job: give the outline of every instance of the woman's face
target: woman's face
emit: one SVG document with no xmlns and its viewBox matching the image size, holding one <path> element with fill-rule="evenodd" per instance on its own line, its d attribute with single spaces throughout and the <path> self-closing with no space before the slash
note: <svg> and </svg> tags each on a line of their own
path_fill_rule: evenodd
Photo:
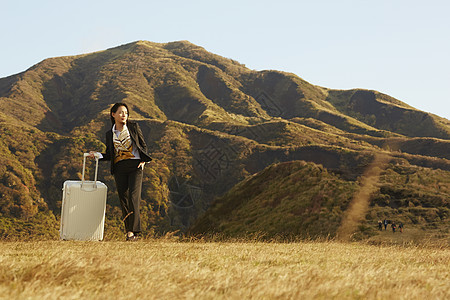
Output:
<svg viewBox="0 0 450 300">
<path fill-rule="evenodd" d="M 126 124 L 126 122 L 128 118 L 128 112 L 126 107 L 124 106 L 120 106 L 115 113 L 113 111 L 112 116 L 115 120 L 115 123 L 124 124 Z"/>
</svg>

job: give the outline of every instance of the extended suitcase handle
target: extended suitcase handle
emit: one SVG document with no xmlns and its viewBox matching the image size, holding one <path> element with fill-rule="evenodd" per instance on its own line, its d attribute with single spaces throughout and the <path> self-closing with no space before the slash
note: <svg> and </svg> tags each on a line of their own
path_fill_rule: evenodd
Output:
<svg viewBox="0 0 450 300">
<path fill-rule="evenodd" d="M 96 162 L 95 172 L 94 181 L 94 187 L 96 190 L 97 186 L 96 184 L 97 180 L 98 168 L 98 163 L 100 155 L 99 153 L 95 153 L 94 155 Z M 83 162 L 82 179 L 81 188 L 83 188 L 84 181 L 85 175 L 86 158 L 91 154 L 88 153 L 84 153 L 83 158 Z"/>
</svg>

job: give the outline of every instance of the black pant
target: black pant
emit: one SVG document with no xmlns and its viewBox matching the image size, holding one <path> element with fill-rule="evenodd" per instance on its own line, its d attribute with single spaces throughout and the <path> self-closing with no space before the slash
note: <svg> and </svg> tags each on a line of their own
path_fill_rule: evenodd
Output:
<svg viewBox="0 0 450 300">
<path fill-rule="evenodd" d="M 143 170 L 138 167 L 140 160 L 136 159 L 128 159 L 117 162 L 115 166 L 114 176 L 121 206 L 122 212 L 122 216 L 124 220 L 125 228 L 127 232 L 139 233 L 141 231 L 140 212 L 139 208 L 141 197 L 142 180 L 143 176 Z"/>
</svg>

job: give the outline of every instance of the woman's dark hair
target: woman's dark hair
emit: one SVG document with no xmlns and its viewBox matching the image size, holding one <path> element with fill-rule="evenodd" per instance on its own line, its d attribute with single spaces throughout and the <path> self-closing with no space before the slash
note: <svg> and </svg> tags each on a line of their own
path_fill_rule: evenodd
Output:
<svg viewBox="0 0 450 300">
<path fill-rule="evenodd" d="M 111 108 L 110 113 L 110 117 L 112 125 L 116 124 L 115 123 L 115 120 L 113 116 L 112 117 L 112 113 L 116 113 L 119 108 L 119 107 L 123 106 L 127 109 L 128 115 L 129 118 L 129 110 L 128 106 L 124 103 L 115 103 Z M 128 118 L 127 121 L 128 123 Z"/>
</svg>

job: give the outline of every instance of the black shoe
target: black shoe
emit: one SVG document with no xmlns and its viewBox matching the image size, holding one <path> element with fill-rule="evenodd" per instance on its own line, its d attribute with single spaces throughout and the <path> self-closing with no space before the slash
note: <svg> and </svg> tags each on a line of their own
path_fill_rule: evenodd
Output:
<svg viewBox="0 0 450 300">
<path fill-rule="evenodd" d="M 137 241 L 138 239 L 138 237 L 134 235 L 132 236 L 128 236 L 126 237 L 126 241 Z"/>
</svg>

